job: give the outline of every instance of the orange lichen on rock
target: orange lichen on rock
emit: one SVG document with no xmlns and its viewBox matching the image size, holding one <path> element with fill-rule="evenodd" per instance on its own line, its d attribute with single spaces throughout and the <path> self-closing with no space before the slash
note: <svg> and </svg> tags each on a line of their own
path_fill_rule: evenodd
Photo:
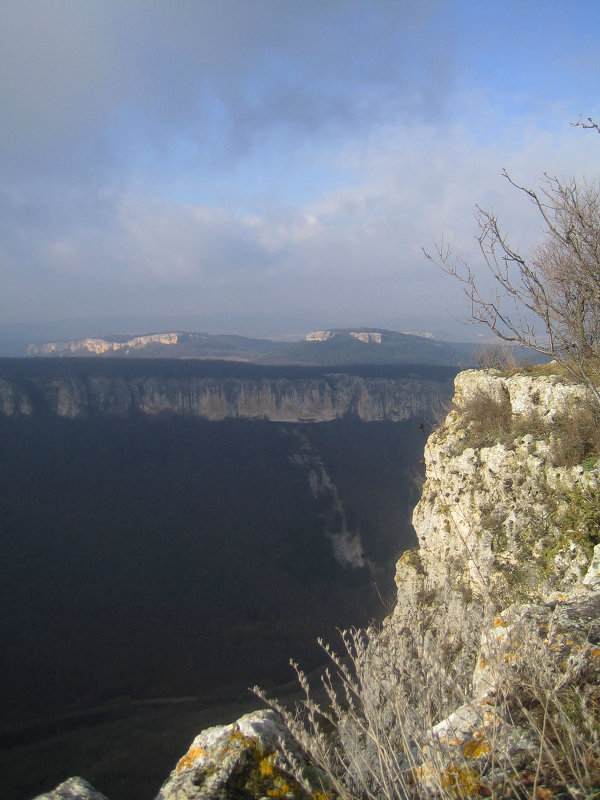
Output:
<svg viewBox="0 0 600 800">
<path fill-rule="evenodd" d="M 412 768 L 408 774 L 408 782 L 413 785 L 429 781 L 439 773 L 436 767 L 432 761 L 426 761 L 421 764 Z"/>
<path fill-rule="evenodd" d="M 198 746 L 192 745 L 187 752 L 179 761 L 176 767 L 176 772 L 177 774 L 186 769 L 190 769 L 199 758 L 206 755 L 206 752 L 204 748 Z"/>
<path fill-rule="evenodd" d="M 314 795 L 314 800 L 335 800 L 335 795 L 331 792 L 315 791 L 313 797 Z"/>
<path fill-rule="evenodd" d="M 491 749 L 489 744 L 485 737 L 481 736 L 472 739 L 465 744 L 463 749 L 463 753 L 466 758 L 476 759 L 491 752 Z"/>
</svg>

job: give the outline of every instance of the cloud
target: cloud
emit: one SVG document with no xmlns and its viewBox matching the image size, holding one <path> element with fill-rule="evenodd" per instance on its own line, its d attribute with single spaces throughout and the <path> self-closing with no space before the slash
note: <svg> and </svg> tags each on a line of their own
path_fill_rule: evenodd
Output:
<svg viewBox="0 0 600 800">
<path fill-rule="evenodd" d="M 537 220 L 499 175 L 503 166 L 522 182 L 536 184 L 542 173 L 583 174 L 598 160 L 595 137 L 568 127 L 590 82 L 588 52 L 593 37 L 584 34 L 578 54 L 567 49 L 570 72 L 585 68 L 587 77 L 565 95 L 550 57 L 554 42 L 530 40 L 536 63 L 527 62 L 527 33 L 522 33 L 510 59 L 500 59 L 494 45 L 505 44 L 512 6 L 506 7 L 502 38 L 496 38 L 483 6 L 475 17 L 461 3 L 384 0 L 304 0 L 301 4 L 276 0 L 148 3 L 140 0 L 6 0 L 0 20 L 0 243 L 1 315 L 7 320 L 119 314 L 246 314 L 353 322 L 402 328 L 408 315 L 440 317 L 439 297 L 458 307 L 460 291 L 425 262 L 419 248 L 444 235 L 461 251 L 473 251 L 475 202 L 497 211 L 517 243 L 525 248 L 535 239 Z M 555 16 L 539 23 L 548 38 L 555 26 Z M 562 27 L 556 42 L 566 46 Z"/>
<path fill-rule="evenodd" d="M 180 203 L 137 192 L 133 186 L 121 191 L 61 195 L 61 200 L 10 205 L 5 196 L 3 212 L 4 269 L 9 273 L 3 311 L 6 315 L 27 296 L 37 309 L 54 302 L 64 315 L 74 300 L 82 314 L 106 314 L 143 309 L 153 313 L 181 314 L 246 311 L 267 315 L 271 309 L 296 314 L 299 307 L 321 315 L 325 323 L 328 314 L 374 325 L 384 318 L 391 327 L 404 327 L 403 320 L 418 313 L 439 317 L 438 305 L 442 299 L 458 313 L 460 290 L 425 261 L 420 249 L 443 237 L 476 259 L 474 213 L 476 201 L 496 210 L 514 241 L 526 250 L 536 238 L 538 221 L 532 209 L 499 174 L 504 164 L 518 180 L 535 186 L 545 167 L 560 174 L 589 163 L 597 146 L 591 135 L 571 130 L 561 136 L 526 131 L 512 149 L 496 144 L 482 144 L 462 126 L 448 127 L 396 125 L 381 129 L 368 148 L 352 144 L 332 157 L 340 164 L 358 164 L 351 183 L 323 192 L 302 206 L 282 208 L 276 198 L 258 214 L 234 213 L 230 208 Z M 19 279 L 9 276 L 19 264 Z M 579 144 L 574 157 L 573 136 Z"/>
<path fill-rule="evenodd" d="M 137 0 L 94 0 L 84 3 L 73 0 L 10 0 L 4 5 L 0 30 L 0 100 L 4 115 L 0 136 L 6 169 L 65 171 L 88 163 L 95 169 L 112 165 L 122 169 L 139 149 L 154 149 L 158 155 L 177 138 L 188 137 L 199 159 L 229 158 L 278 135 L 303 137 L 349 125 L 368 126 L 403 99 L 402 90 L 411 87 L 403 100 L 413 107 L 418 101 L 411 95 L 442 90 L 448 71 L 423 66 L 434 44 L 422 43 L 416 83 L 411 37 L 429 16 L 421 3 L 374 0 L 367 10 L 360 1 L 283 3 L 278 0 L 224 0 L 218 3 L 200 3 L 190 0 L 151 4 Z"/>
</svg>

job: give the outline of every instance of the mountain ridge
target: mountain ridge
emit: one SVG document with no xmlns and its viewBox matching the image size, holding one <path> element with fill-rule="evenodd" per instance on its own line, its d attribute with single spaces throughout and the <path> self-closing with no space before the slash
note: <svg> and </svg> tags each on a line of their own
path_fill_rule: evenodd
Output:
<svg viewBox="0 0 600 800">
<path fill-rule="evenodd" d="M 181 331 L 170 331 L 147 333 L 135 336 L 115 335 L 29 344 L 25 355 L 32 357 L 79 357 L 152 358 L 156 357 L 226 359 L 270 364 L 315 364 L 334 365 L 364 363 L 401 363 L 470 364 L 479 345 L 471 343 L 457 344 L 434 339 L 430 336 L 399 332 L 381 328 L 357 327 L 316 330 L 308 333 L 301 341 L 289 342 L 272 339 L 258 339 L 234 335 Z"/>
</svg>

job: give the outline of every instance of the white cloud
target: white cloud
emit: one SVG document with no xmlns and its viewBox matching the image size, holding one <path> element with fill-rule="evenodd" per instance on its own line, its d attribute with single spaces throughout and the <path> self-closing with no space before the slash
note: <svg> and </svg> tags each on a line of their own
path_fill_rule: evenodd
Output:
<svg viewBox="0 0 600 800">
<path fill-rule="evenodd" d="M 518 181 L 535 185 L 544 171 L 563 175 L 588 173 L 598 161 L 598 136 L 567 127 L 580 109 L 570 108 L 571 92 L 553 91 L 562 72 L 547 58 L 553 47 L 533 42 L 537 71 L 547 70 L 547 96 L 534 98 L 527 82 L 525 32 L 513 63 L 494 61 L 494 32 L 470 16 L 461 19 L 455 3 L 384 0 L 283 3 L 278 0 L 161 3 L 63 0 L 7 0 L 0 22 L 0 241 L 1 313 L 8 319 L 61 316 L 71 303 L 83 314 L 138 313 L 208 313 L 241 310 L 298 317 L 297 312 L 373 324 L 400 324 L 404 315 L 439 314 L 439 297 L 458 305 L 458 289 L 426 263 L 419 249 L 444 235 L 461 251 L 474 251 L 474 203 L 497 211 L 514 241 L 526 249 L 537 235 L 536 215 L 499 174 L 505 166 Z M 568 63 L 590 71 L 588 35 Z M 577 103 L 585 95 L 577 83 Z"/>
</svg>

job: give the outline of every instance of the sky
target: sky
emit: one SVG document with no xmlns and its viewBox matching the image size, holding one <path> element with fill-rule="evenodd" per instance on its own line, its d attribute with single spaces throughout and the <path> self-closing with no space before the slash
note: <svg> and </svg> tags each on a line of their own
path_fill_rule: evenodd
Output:
<svg viewBox="0 0 600 800">
<path fill-rule="evenodd" d="M 0 324 L 28 325 L 73 320 L 89 335 L 174 328 L 264 336 L 300 335 L 314 328 L 365 326 L 426 332 L 450 330 L 465 312 L 458 285 L 425 259 L 421 251 L 444 239 L 477 267 L 475 205 L 497 212 L 512 242 L 525 253 L 543 233 L 531 206 L 501 175 L 503 167 L 520 183 L 536 187 L 544 174 L 596 178 L 600 161 L 600 140 L 595 133 L 571 126 L 581 115 L 600 120 L 600 4 L 595 0 L 477 0 L 3 0 L 0 21 Z M 460 327 L 460 338 L 473 338 L 472 327 Z"/>
</svg>

